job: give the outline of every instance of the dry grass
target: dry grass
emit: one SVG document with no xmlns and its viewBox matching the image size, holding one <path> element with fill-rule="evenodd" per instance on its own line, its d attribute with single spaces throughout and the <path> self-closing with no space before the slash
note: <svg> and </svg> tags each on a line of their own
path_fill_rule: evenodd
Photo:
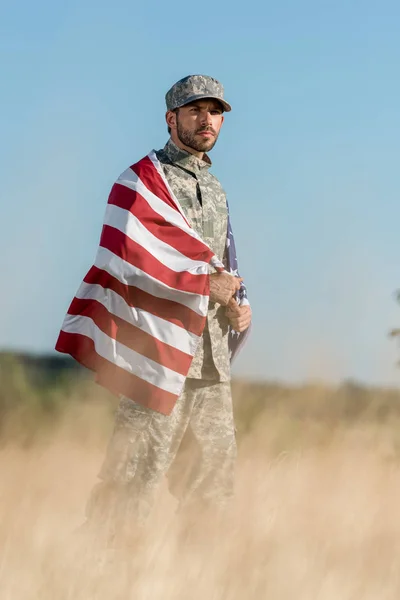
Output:
<svg viewBox="0 0 400 600">
<path fill-rule="evenodd" d="M 243 385 L 236 390 L 240 397 L 240 456 L 237 478 L 237 494 L 231 513 L 223 523 L 204 522 L 195 538 L 183 539 L 174 516 L 174 502 L 163 489 L 146 539 L 137 548 L 117 554 L 90 545 L 83 535 L 73 533 L 83 520 L 83 509 L 103 457 L 110 424 L 106 403 L 71 408 L 53 427 L 28 439 L 14 436 L 10 426 L 0 454 L 1 489 L 0 504 L 0 600 L 118 600 L 201 600 L 351 600 L 397 600 L 400 596 L 400 455 L 398 451 L 399 418 L 385 419 L 366 413 L 351 419 L 340 419 L 335 411 L 326 419 L 317 408 L 324 403 L 324 390 L 312 388 L 298 392 L 296 401 L 287 399 L 262 412 L 254 413 L 255 399 L 245 397 L 249 390 Z M 246 421 L 245 401 L 254 412 Z"/>
</svg>

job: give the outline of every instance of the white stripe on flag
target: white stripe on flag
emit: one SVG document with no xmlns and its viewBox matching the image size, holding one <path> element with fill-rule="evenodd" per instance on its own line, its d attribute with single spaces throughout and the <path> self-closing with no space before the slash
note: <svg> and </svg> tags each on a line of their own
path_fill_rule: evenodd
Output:
<svg viewBox="0 0 400 600">
<path fill-rule="evenodd" d="M 152 314 L 142 309 L 132 307 L 115 291 L 97 284 L 90 284 L 83 282 L 78 290 L 76 294 L 76 298 L 95 300 L 102 304 L 109 312 L 119 317 L 134 326 L 151 335 L 155 338 L 185 353 L 194 356 L 200 337 L 187 331 L 177 325 Z"/>
<path fill-rule="evenodd" d="M 175 289 L 160 281 L 116 255 L 106 248 L 99 247 L 95 261 L 95 266 L 106 271 L 110 274 L 118 279 L 123 284 L 135 286 L 148 293 L 156 297 L 173 301 L 188 307 L 201 316 L 206 316 L 208 308 L 209 298 L 208 296 L 193 293 Z M 206 275 L 209 267 L 205 266 L 203 274 Z"/>
<path fill-rule="evenodd" d="M 115 205 L 108 204 L 105 215 L 104 223 L 119 230 L 152 254 L 155 258 L 167 267 L 176 272 L 186 271 L 194 275 L 204 273 L 204 268 L 208 268 L 208 262 L 192 260 L 181 253 L 175 248 L 164 242 L 151 233 L 140 221 L 137 217 L 130 212 Z"/>
<path fill-rule="evenodd" d="M 67 314 L 62 327 L 62 331 L 74 334 L 80 334 L 90 338 L 93 340 L 97 354 L 126 371 L 168 392 L 175 394 L 180 394 L 185 377 L 136 352 L 110 337 L 102 331 L 99 328 L 90 317 L 71 315 Z"/>
<path fill-rule="evenodd" d="M 147 188 L 132 169 L 127 169 L 118 179 L 116 183 L 123 185 L 139 193 L 148 203 L 153 210 L 162 216 L 165 220 L 179 228 L 192 237 L 204 243 L 199 235 L 188 225 L 180 212 L 171 207 L 165 202 L 159 198 Z M 173 197 L 175 201 L 177 200 Z"/>
</svg>

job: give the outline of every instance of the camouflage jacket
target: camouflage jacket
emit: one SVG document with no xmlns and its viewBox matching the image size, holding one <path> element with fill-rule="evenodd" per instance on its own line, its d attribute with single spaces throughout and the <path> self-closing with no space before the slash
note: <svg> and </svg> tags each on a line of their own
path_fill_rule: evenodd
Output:
<svg viewBox="0 0 400 600">
<path fill-rule="evenodd" d="M 212 163 L 206 154 L 202 160 L 178 148 L 170 139 L 164 148 L 156 153 L 162 166 L 168 182 L 174 194 L 178 200 L 190 224 L 220 259 L 224 261 L 228 217 L 227 212 L 226 195 L 218 180 L 208 171 Z M 201 341 L 187 376 L 196 379 L 228 381 L 230 377 L 230 365 L 228 349 L 228 321 L 225 315 L 225 308 L 215 302 L 209 302 L 207 321 Z M 214 269 L 210 265 L 210 273 Z"/>
</svg>

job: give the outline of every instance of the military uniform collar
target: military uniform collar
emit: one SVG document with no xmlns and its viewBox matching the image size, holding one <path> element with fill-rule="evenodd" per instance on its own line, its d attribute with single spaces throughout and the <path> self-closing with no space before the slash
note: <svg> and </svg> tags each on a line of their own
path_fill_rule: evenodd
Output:
<svg viewBox="0 0 400 600">
<path fill-rule="evenodd" d="M 163 150 L 166 155 L 171 162 L 185 169 L 194 173 L 197 173 L 209 168 L 212 164 L 207 154 L 203 154 L 203 159 L 200 159 L 194 155 L 180 148 L 170 139 L 169 140 Z"/>
</svg>

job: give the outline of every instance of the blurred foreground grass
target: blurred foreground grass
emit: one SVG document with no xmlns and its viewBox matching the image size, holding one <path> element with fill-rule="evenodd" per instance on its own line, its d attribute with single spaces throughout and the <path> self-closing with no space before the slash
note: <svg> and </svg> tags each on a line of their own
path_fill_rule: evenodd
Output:
<svg viewBox="0 0 400 600">
<path fill-rule="evenodd" d="M 400 513 L 397 506 L 400 493 L 400 391 L 370 388 L 349 381 L 335 388 L 318 384 L 295 387 L 263 382 L 234 381 L 233 388 L 239 447 L 237 493 L 227 524 L 214 523 L 208 516 L 198 516 L 204 534 L 191 543 L 183 542 L 174 515 L 174 503 L 164 486 L 161 491 L 146 540 L 140 547 L 106 557 L 100 546 L 92 546 L 72 533 L 82 521 L 84 506 L 99 469 L 112 425 L 117 400 L 89 380 L 87 373 L 60 359 L 37 359 L 2 354 L 0 362 L 0 584 L 1 600 L 260 600 L 397 600 L 400 596 Z"/>
</svg>

